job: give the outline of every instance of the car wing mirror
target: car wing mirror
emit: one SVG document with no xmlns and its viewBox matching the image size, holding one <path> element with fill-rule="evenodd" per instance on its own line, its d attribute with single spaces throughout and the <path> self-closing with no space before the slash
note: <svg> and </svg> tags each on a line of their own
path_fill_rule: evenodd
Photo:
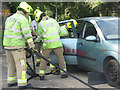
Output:
<svg viewBox="0 0 120 90">
<path fill-rule="evenodd" d="M 91 35 L 92 36 L 88 36 L 84 39 L 86 39 L 86 41 L 97 41 L 97 38 L 96 37 Z"/>
</svg>

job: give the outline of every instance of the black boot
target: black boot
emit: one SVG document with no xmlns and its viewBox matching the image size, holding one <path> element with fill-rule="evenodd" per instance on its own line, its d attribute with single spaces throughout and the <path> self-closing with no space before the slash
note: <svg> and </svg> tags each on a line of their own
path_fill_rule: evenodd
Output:
<svg viewBox="0 0 120 90">
<path fill-rule="evenodd" d="M 31 84 L 28 84 L 24 86 L 19 86 L 19 89 L 24 89 L 31 88 Z"/>
<path fill-rule="evenodd" d="M 39 76 L 40 78 L 40 80 L 45 80 L 45 76 Z"/>
<path fill-rule="evenodd" d="M 66 74 L 61 74 L 61 78 L 67 78 L 69 76 Z"/>
<path fill-rule="evenodd" d="M 17 86 L 17 83 L 11 83 L 13 84 L 8 84 L 8 88 L 9 87 Z"/>
<path fill-rule="evenodd" d="M 39 67 L 40 63 L 41 62 L 37 62 L 36 65 L 36 67 Z"/>
</svg>

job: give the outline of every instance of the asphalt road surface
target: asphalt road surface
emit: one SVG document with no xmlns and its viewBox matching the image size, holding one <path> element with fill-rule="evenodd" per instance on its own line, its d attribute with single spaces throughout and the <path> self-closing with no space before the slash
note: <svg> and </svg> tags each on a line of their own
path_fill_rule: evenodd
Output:
<svg viewBox="0 0 120 90">
<path fill-rule="evenodd" d="M 73 78 L 69 76 L 68 78 L 62 79 L 61 80 L 60 75 L 48 75 L 45 77 L 46 79 L 42 81 L 38 79 L 40 78 L 38 77 L 34 78 L 29 81 L 28 83 L 32 84 L 32 86 L 44 89 L 48 88 L 57 89 L 69 89 L 67 90 L 72 89 L 89 89 L 89 87 L 83 84 L 77 80 L 76 80 Z M 88 83 L 88 71 L 82 70 L 79 68 L 75 66 L 68 66 L 68 72 L 80 79 L 87 83 Z M 1 59 L 2 62 L 0 64 L 2 67 L 2 83 L 0 83 L 1 86 L 2 84 L 2 88 L 8 88 L 7 85 L 7 66 L 6 57 L 5 53 L 2 57 L 2 61 Z M 113 90 L 113 89 L 115 90 L 116 88 L 110 86 L 106 83 L 102 84 L 100 84 L 92 85 L 92 86 L 99 89 L 109 89 Z M 47 68 L 47 72 L 51 71 L 50 70 L 48 65 Z M 37 66 L 36 71 L 38 74 L 38 69 L 39 69 Z M 27 60 L 30 62 L 31 59 Z M 16 87 L 11 87 L 14 88 L 18 88 Z"/>
</svg>

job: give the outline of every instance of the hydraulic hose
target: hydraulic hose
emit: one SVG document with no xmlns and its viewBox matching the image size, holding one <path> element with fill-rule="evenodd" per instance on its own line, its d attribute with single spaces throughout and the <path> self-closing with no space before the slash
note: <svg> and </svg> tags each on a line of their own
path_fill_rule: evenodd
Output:
<svg viewBox="0 0 120 90">
<path fill-rule="evenodd" d="M 57 65 L 52 62 L 45 57 L 40 53 L 39 54 L 36 50 L 34 53 L 35 54 L 38 56 L 42 58 L 46 61 L 50 63 L 56 67 L 64 72 L 68 75 L 82 83 L 91 88 L 91 89 L 98 90 L 98 89 L 90 85 L 76 77 L 64 70 Z"/>
</svg>

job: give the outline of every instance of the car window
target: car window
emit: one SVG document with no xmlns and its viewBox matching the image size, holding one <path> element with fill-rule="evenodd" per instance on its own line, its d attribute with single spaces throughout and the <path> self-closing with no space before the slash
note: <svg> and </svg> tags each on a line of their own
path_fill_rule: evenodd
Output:
<svg viewBox="0 0 120 90">
<path fill-rule="evenodd" d="M 76 38 L 73 32 L 73 27 L 72 29 L 68 29 L 69 35 L 67 36 L 60 36 L 60 38 Z M 60 23 L 60 25 L 59 23 L 60 27 L 67 24 L 68 23 Z M 77 33 L 77 29 L 75 27 L 75 33 Z M 78 27 L 79 27 L 79 26 L 78 25 Z M 77 35 L 77 37 L 78 37 L 78 36 Z"/>
<path fill-rule="evenodd" d="M 120 20 L 116 19 L 111 19 L 107 20 L 102 20 L 98 22 L 97 23 L 101 30 L 106 40 L 116 40 L 120 39 L 120 35 L 119 37 L 120 33 L 119 31 L 120 27 L 119 29 L 120 25 L 119 24 Z"/>
<path fill-rule="evenodd" d="M 87 21 L 84 33 L 84 36 L 82 37 L 86 38 L 88 36 L 92 36 L 90 35 L 97 37 L 97 32 L 93 24 L 88 22 Z"/>
</svg>

